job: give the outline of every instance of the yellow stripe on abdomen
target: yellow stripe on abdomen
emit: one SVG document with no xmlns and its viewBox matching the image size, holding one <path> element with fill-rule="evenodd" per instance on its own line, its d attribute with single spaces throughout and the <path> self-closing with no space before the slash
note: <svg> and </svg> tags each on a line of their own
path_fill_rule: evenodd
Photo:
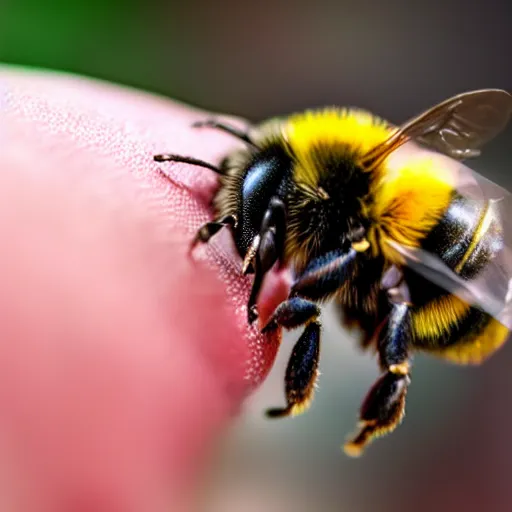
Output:
<svg viewBox="0 0 512 512">
<path fill-rule="evenodd" d="M 414 311 L 412 317 L 412 325 L 413 331 L 419 338 L 434 339 L 438 338 L 450 331 L 452 327 L 457 324 L 459 320 L 465 317 L 471 307 L 465 302 L 453 295 L 443 295 L 431 301 Z"/>
<path fill-rule="evenodd" d="M 471 256 L 480 241 L 485 235 L 491 225 L 493 218 L 491 213 L 490 204 L 491 203 L 487 202 L 486 203 L 481 216 L 478 224 L 475 229 L 469 246 L 462 258 L 456 266 L 454 270 L 458 273 L 460 273 L 464 266 Z"/>
<path fill-rule="evenodd" d="M 479 335 L 472 339 L 462 338 L 452 345 L 443 349 L 434 350 L 431 352 L 451 362 L 463 365 L 476 365 L 481 363 L 495 352 L 504 344 L 508 337 L 510 331 L 505 326 L 493 318 L 490 318 L 488 323 Z"/>
</svg>

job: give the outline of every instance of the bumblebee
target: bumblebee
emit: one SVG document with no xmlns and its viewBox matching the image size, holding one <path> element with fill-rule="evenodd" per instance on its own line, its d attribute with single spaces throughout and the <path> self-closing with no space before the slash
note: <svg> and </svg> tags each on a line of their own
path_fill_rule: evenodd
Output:
<svg viewBox="0 0 512 512">
<path fill-rule="evenodd" d="M 320 304 L 334 298 L 340 305 L 345 325 L 359 328 L 362 348 L 374 347 L 382 373 L 369 391 L 361 406 L 358 430 L 345 444 L 345 453 L 357 457 L 371 440 L 394 430 L 404 417 L 406 392 L 411 381 L 411 358 L 414 351 L 431 353 L 458 364 L 480 364 L 507 340 L 509 328 L 478 304 L 463 300 L 449 287 L 417 270 L 397 247 L 415 249 L 438 258 L 458 280 L 469 281 L 481 275 L 503 251 L 505 244 L 503 225 L 493 200 L 463 195 L 458 187 L 458 179 L 447 162 L 478 156 L 481 147 L 504 129 L 512 113 L 512 96 L 504 90 L 488 89 L 464 93 L 449 99 L 397 127 L 367 111 L 354 108 L 324 108 L 269 120 L 243 131 L 213 119 L 198 122 L 193 126 L 219 129 L 241 139 L 247 146 L 227 156 L 219 167 L 186 155 L 164 154 L 154 156 L 157 162 L 172 161 L 207 167 L 218 174 L 221 186 L 212 201 L 216 219 L 201 226 L 191 244 L 206 243 L 225 226 L 230 230 L 243 263 L 242 273 L 255 275 L 247 308 L 249 324 L 257 320 L 257 299 L 266 273 L 273 267 L 291 266 L 296 277 L 288 299 L 279 305 L 262 330 L 305 328 L 292 352 L 285 375 L 286 406 L 267 410 L 268 417 L 297 416 L 310 406 L 317 377 L 321 337 Z M 401 159 L 393 158 L 405 144 L 419 144 L 426 150 L 410 151 Z"/>
</svg>

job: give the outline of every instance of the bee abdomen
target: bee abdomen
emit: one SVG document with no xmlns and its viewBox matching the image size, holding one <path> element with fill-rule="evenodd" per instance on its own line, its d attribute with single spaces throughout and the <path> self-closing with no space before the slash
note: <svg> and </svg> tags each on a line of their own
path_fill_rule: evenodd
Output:
<svg viewBox="0 0 512 512">
<path fill-rule="evenodd" d="M 460 308 L 455 307 L 449 308 L 447 301 L 451 302 L 453 306 L 463 302 L 452 295 L 443 298 L 443 302 L 433 302 L 413 314 L 413 344 L 416 349 L 434 354 L 458 364 L 479 364 L 497 350 L 507 340 L 509 332 L 507 328 L 482 310 L 468 306 Z M 432 315 L 437 319 L 435 324 L 428 324 L 424 322 L 425 318 L 421 318 L 424 313 L 424 308 L 429 308 Z"/>
<path fill-rule="evenodd" d="M 493 205 L 490 201 L 477 201 L 454 193 L 453 198 L 444 215 L 439 222 L 422 243 L 422 248 L 438 256 L 453 270 L 465 279 L 470 279 L 476 276 L 503 246 L 503 240 L 500 222 Z"/>
<path fill-rule="evenodd" d="M 416 305 L 413 315 L 414 344 L 416 348 L 437 354 L 444 358 L 460 364 L 477 364 L 494 352 L 508 338 L 508 329 L 477 306 L 471 306 L 449 292 L 415 274 L 406 271 L 413 301 Z M 477 276 L 503 247 L 503 238 L 500 220 L 491 201 L 477 201 L 454 193 L 453 198 L 444 215 L 422 244 L 423 248 L 439 256 L 447 265 L 464 279 L 471 279 Z"/>
<path fill-rule="evenodd" d="M 501 224 L 493 203 L 487 202 L 485 209 L 481 217 L 478 225 L 473 234 L 470 246 L 463 257 L 461 262 L 457 265 L 456 270 L 465 279 L 470 279 L 476 276 L 494 257 L 499 251 L 503 249 L 504 243 Z"/>
</svg>

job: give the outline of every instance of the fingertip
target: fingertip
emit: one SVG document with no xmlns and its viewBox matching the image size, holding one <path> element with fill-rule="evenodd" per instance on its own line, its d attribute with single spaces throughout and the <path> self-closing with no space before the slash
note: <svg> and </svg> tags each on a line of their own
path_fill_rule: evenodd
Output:
<svg viewBox="0 0 512 512">
<path fill-rule="evenodd" d="M 12 439 L 22 446 L 26 428 L 35 441 L 27 461 L 55 460 L 54 489 L 80 488 L 84 474 L 95 485 L 122 485 L 152 471 L 154 462 L 168 466 L 176 482 L 190 482 L 192 473 L 203 460 L 202 448 L 239 408 L 247 394 L 257 388 L 271 369 L 280 341 L 280 330 L 262 336 L 257 325 L 247 325 L 247 305 L 252 277 L 242 275 L 241 262 L 228 231 L 222 232 L 190 258 L 186 251 L 202 223 L 212 218 L 209 204 L 219 179 L 213 172 L 181 164 L 154 162 L 153 155 L 167 151 L 194 156 L 216 163 L 237 145 L 229 136 L 208 129 L 194 130 L 191 125 L 206 114 L 142 93 L 71 76 L 0 70 L 8 93 L 1 107 L 7 151 L 1 153 L 2 180 L 12 179 L 13 193 L 2 186 L 4 216 L 0 228 L 10 247 L 2 256 L 17 272 L 4 265 L 1 302 L 17 308 L 19 335 L 2 339 L 2 392 L 10 397 L 12 405 L 27 407 L 27 418 L 16 418 Z M 260 318 L 268 317 L 287 286 L 269 280 L 270 295 L 262 295 Z M 40 341 L 44 328 L 52 349 L 45 350 Z M 12 360 L 28 371 L 14 374 Z M 14 223 L 6 221 L 14 212 L 24 221 Z M 10 322 L 2 322 L 4 335 Z M 109 463 L 100 465 L 103 455 Z M 21 337 L 26 345 L 15 342 Z"/>
</svg>

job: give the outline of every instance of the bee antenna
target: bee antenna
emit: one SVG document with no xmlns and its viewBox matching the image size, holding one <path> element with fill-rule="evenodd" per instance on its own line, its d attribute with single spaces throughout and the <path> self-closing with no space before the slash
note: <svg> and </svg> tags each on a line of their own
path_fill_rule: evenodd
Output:
<svg viewBox="0 0 512 512">
<path fill-rule="evenodd" d="M 217 167 L 209 163 L 202 160 L 191 157 L 172 154 L 158 154 L 153 157 L 155 162 L 161 162 L 172 161 L 176 162 L 185 163 L 192 165 L 198 166 L 209 169 L 219 174 L 223 174 L 223 172 Z"/>
</svg>

